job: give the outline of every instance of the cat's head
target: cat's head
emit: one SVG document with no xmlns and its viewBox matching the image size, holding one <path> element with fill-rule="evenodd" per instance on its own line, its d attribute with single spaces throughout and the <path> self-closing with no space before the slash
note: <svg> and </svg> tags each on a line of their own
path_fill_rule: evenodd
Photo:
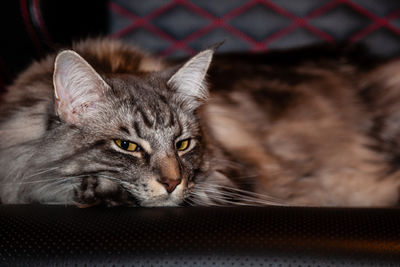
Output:
<svg viewBox="0 0 400 267">
<path fill-rule="evenodd" d="M 194 183 L 195 176 L 205 171 L 203 159 L 205 149 L 202 143 L 202 134 L 196 112 L 208 96 L 205 77 L 213 55 L 213 49 L 208 49 L 196 55 L 179 68 L 172 68 L 157 72 L 134 75 L 130 74 L 101 74 L 77 53 L 70 50 L 59 53 L 56 59 L 53 79 L 55 91 L 56 113 L 60 120 L 59 133 L 62 139 L 61 149 L 65 151 L 63 164 L 64 174 L 71 177 L 79 177 L 81 184 L 76 188 L 77 202 L 90 205 L 99 201 L 104 201 L 111 205 L 126 204 L 145 206 L 174 206 L 182 204 Z"/>
</svg>

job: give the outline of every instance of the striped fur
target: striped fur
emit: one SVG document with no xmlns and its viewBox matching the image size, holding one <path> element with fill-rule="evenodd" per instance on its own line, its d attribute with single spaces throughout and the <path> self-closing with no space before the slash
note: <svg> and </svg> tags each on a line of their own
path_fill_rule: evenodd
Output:
<svg viewBox="0 0 400 267">
<path fill-rule="evenodd" d="M 399 62 L 388 62 L 376 66 L 361 64 L 343 50 L 331 57 L 314 49 L 252 56 L 217 56 L 210 65 L 213 50 L 205 50 L 182 64 L 164 62 L 115 40 L 95 39 L 75 44 L 70 51 L 65 51 L 33 64 L 19 76 L 2 97 L 0 109 L 0 198 L 3 203 L 37 203 L 73 204 L 84 207 L 101 204 L 109 206 L 252 205 L 393 206 L 398 202 L 400 139 Z M 128 140 L 140 146 L 141 151 L 129 152 L 118 147 L 114 139 Z M 175 189 L 169 193 L 161 180 L 165 178 L 180 180 Z M 187 150 L 178 151 L 175 144 L 190 137 L 191 141 Z"/>
</svg>

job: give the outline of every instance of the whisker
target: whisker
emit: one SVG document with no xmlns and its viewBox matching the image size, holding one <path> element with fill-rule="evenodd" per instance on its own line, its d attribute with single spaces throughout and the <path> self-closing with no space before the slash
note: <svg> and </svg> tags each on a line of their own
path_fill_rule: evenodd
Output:
<svg viewBox="0 0 400 267">
<path fill-rule="evenodd" d="M 79 177 L 55 177 L 57 178 L 52 178 L 39 180 L 31 181 L 14 182 L 6 183 L 0 183 L 0 185 L 14 185 L 31 184 L 41 183 L 50 182 L 55 182 L 62 181 L 64 179 L 68 180 L 72 178 L 81 178 Z"/>
<path fill-rule="evenodd" d="M 223 205 L 215 203 L 216 202 L 209 202 L 209 201 L 207 202 L 200 199 L 194 199 L 190 200 L 192 201 L 194 205 L 199 206 L 223 206 Z"/>
<path fill-rule="evenodd" d="M 210 186 L 217 187 L 223 189 L 234 191 L 246 194 L 251 195 L 258 197 L 267 198 L 269 199 L 280 200 L 280 199 L 262 194 L 257 193 L 250 191 L 237 188 L 229 186 L 216 184 L 200 183 L 196 184 L 200 186 L 201 186 L 205 185 L 209 187 Z M 205 188 L 207 188 L 206 186 Z"/>
<path fill-rule="evenodd" d="M 49 204 L 73 204 L 73 200 L 71 197 L 73 194 L 76 187 L 79 186 L 79 182 L 74 181 L 73 179 L 66 178 L 64 179 L 52 182 L 45 184 L 39 189 L 38 189 L 36 193 L 38 194 L 45 195 L 47 199 L 46 199 L 44 203 Z M 60 201 L 60 197 L 65 199 Z M 48 199 L 50 199 L 55 199 L 52 201 Z"/>
<path fill-rule="evenodd" d="M 222 197 L 222 201 L 233 204 L 242 205 L 264 205 L 262 206 L 269 205 L 289 205 L 286 201 L 265 195 L 228 186 L 214 184 L 200 183 L 196 189 L 203 191 L 204 193 L 208 193 L 207 196 L 218 201 L 221 201 L 221 195 Z M 228 200 L 228 198 L 234 199 L 234 201 Z M 195 190 L 193 193 L 196 194 Z"/>
<path fill-rule="evenodd" d="M 60 182 L 64 180 L 80 179 L 90 176 L 87 174 L 81 174 L 83 175 L 78 175 L 62 176 L 51 178 L 38 180 L 30 181 L 13 182 L 7 183 L 0 183 L 0 185 L 13 185 L 28 184 L 32 184 L 50 182 Z M 53 170 L 44 170 L 46 171 L 41 171 L 26 177 L 24 177 L 24 180 L 52 171 Z M 100 177 L 105 178 L 116 181 L 122 181 L 120 180 L 112 177 L 101 175 L 95 175 L 96 177 Z M 58 168 L 58 167 L 54 168 L 52 169 L 54 170 Z"/>
<path fill-rule="evenodd" d="M 244 197 L 243 195 L 237 194 L 228 193 L 224 192 L 224 200 L 222 201 L 228 201 L 234 203 L 238 205 L 249 205 L 253 206 L 257 204 L 260 205 L 264 206 L 269 205 L 267 206 L 274 205 L 284 205 L 284 204 L 280 202 L 264 200 L 256 198 Z M 225 200 L 225 198 L 230 198 L 235 199 L 235 201 Z M 212 196 L 212 198 L 215 198 L 215 196 Z"/>
<path fill-rule="evenodd" d="M 0 185 L 15 185 L 28 184 L 32 184 L 50 182 L 60 182 L 64 180 L 68 180 L 84 178 L 90 176 L 87 174 L 83 174 L 81 175 L 62 176 L 51 178 L 38 180 L 30 181 L 13 182 L 5 183 L 0 183 Z M 111 180 L 122 183 L 126 183 L 125 182 L 113 177 L 112 177 L 99 174 L 94 176 L 104 178 Z M 31 175 L 23 178 L 25 179 L 23 180 L 27 179 L 52 171 L 52 170 L 46 170 Z M 58 168 L 53 168 L 53 170 L 56 169 Z"/>
<path fill-rule="evenodd" d="M 23 177 L 23 180 L 27 180 L 34 177 L 50 172 L 56 170 L 60 168 L 61 167 L 52 167 L 52 168 L 41 170 L 37 172 L 27 176 Z"/>
<path fill-rule="evenodd" d="M 227 204 L 231 205 L 232 206 L 255 206 L 249 203 L 245 203 L 233 201 L 225 198 L 226 197 L 221 196 L 221 197 L 214 195 L 212 199 L 213 201 L 217 201 L 221 203 L 211 202 L 213 203 L 206 203 L 207 206 L 227 206 Z M 202 202 L 201 204 L 203 204 Z"/>
</svg>

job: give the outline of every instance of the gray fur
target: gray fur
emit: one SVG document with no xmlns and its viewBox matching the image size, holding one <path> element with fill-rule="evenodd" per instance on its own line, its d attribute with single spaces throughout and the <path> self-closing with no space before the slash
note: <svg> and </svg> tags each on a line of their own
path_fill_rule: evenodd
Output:
<svg viewBox="0 0 400 267">
<path fill-rule="evenodd" d="M 310 61 L 310 50 L 305 50 L 307 58 L 299 60 L 302 53 L 288 51 L 278 55 L 287 59 L 294 58 L 296 63 L 278 62 L 273 54 L 268 62 L 266 55 L 245 56 L 223 56 L 215 58 L 208 72 L 214 50 L 205 50 L 181 65 L 164 63 L 118 41 L 96 39 L 84 41 L 61 53 L 35 63 L 22 73 L 3 96 L 0 108 L 0 198 L 3 203 L 19 203 L 74 204 L 85 207 L 101 204 L 111 206 L 248 205 L 386 206 L 398 204 L 400 180 L 399 156 L 400 152 L 399 101 L 399 63 L 395 61 L 369 67 L 352 62 L 348 56 L 330 59 L 317 57 Z M 117 139 L 135 142 L 142 150 L 127 151 L 118 146 Z M 186 150 L 180 151 L 177 146 L 187 139 L 191 139 Z M 210 73 L 210 94 L 205 78 Z"/>
<path fill-rule="evenodd" d="M 29 91 L 25 87 L 31 87 L 36 96 L 43 94 L 43 98 L 34 100 L 25 108 L 21 103 L 29 99 L 21 99 L 18 108 L 14 109 L 11 117 L 3 117 L 0 126 L 0 157 L 1 179 L 0 196 L 3 203 L 42 203 L 75 204 L 83 206 L 89 206 L 101 203 L 108 205 L 172 206 L 181 205 L 188 194 L 188 183 L 194 179 L 194 172 L 204 170 L 203 148 L 200 141 L 201 134 L 195 110 L 199 106 L 197 96 L 202 97 L 207 94 L 204 87 L 194 87 L 193 98 L 188 98 L 191 88 L 185 88 L 193 82 L 196 86 L 204 82 L 204 78 L 213 52 L 207 52 L 207 65 L 202 64 L 195 81 L 180 80 L 179 74 L 174 78 L 174 86 L 168 86 L 167 81 L 172 78 L 163 72 L 153 72 L 149 75 L 141 76 L 104 73 L 100 76 L 83 58 L 73 51 L 63 51 L 56 57 L 54 76 L 54 92 L 49 80 L 35 81 L 23 75 L 10 90 L 8 99 L 12 99 L 12 90 Z M 160 162 L 167 158 L 170 164 L 178 164 L 182 183 L 169 195 L 161 183 L 157 181 L 160 177 Z M 128 140 L 138 144 L 143 149 L 139 152 L 127 152 L 116 146 L 114 139 Z M 191 137 L 192 147 L 184 153 L 177 153 L 175 146 L 176 142 Z M 38 63 L 26 72 L 26 76 L 38 71 L 39 67 L 53 62 L 54 56 L 44 62 Z M 202 55 L 190 61 L 190 66 L 204 61 Z M 187 66 L 183 66 L 177 73 L 185 73 Z M 46 72 L 39 75 L 47 77 L 53 74 Z M 22 79 L 28 80 L 23 85 L 19 84 Z"/>
</svg>

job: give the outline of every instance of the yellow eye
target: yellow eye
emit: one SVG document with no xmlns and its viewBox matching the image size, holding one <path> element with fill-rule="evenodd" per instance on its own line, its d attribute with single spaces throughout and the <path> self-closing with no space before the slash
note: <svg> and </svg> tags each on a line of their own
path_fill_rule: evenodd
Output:
<svg viewBox="0 0 400 267">
<path fill-rule="evenodd" d="M 124 150 L 132 152 L 137 152 L 141 150 L 140 146 L 132 142 L 124 140 L 119 139 L 115 139 L 117 140 L 114 140 L 117 146 Z"/>
<path fill-rule="evenodd" d="M 190 143 L 190 139 L 184 139 L 186 140 L 178 141 L 176 144 L 176 149 L 179 151 L 183 151 L 187 149 L 189 147 Z"/>
</svg>

